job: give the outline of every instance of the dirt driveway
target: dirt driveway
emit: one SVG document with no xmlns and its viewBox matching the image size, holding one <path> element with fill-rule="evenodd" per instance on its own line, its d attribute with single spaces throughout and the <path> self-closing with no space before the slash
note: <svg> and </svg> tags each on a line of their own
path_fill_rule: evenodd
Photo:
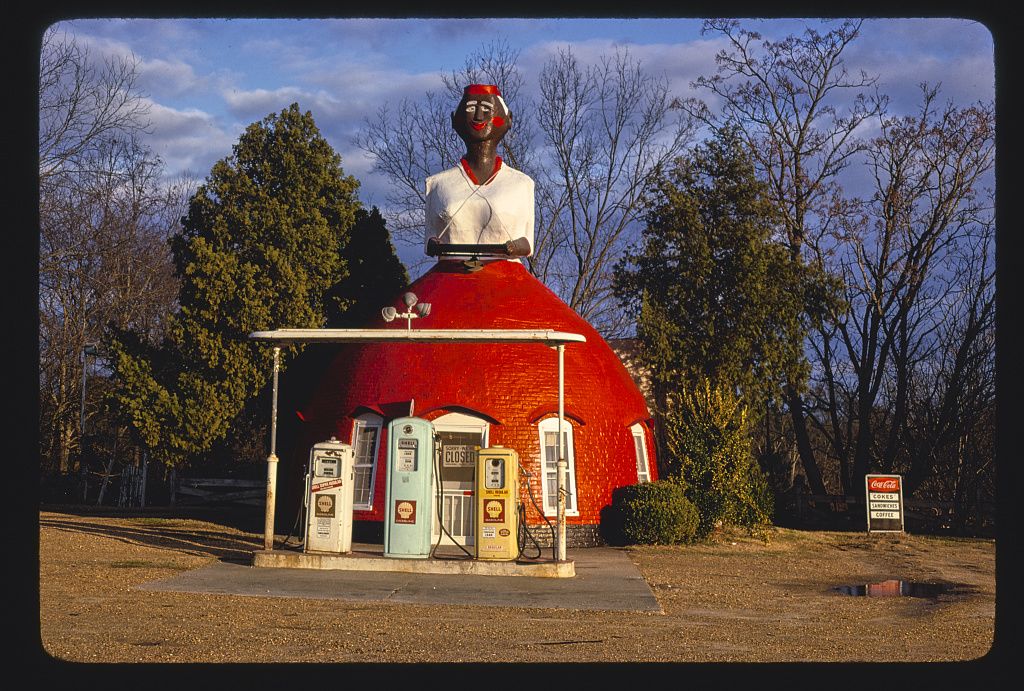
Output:
<svg viewBox="0 0 1024 691">
<path fill-rule="evenodd" d="M 722 536 L 716 543 L 697 546 L 628 548 L 628 553 L 655 594 L 665 614 L 547 609 L 419 605 L 140 591 L 133 587 L 222 559 L 245 560 L 262 545 L 262 536 L 215 523 L 181 518 L 91 516 L 43 511 L 40 515 L 40 637 L 45 652 L 59 660 L 86 662 L 465 662 L 960 661 L 984 657 L 992 645 L 995 615 L 995 542 L 991 540 L 776 530 L 770 544 L 738 534 Z M 834 592 L 833 587 L 879 582 L 887 579 L 964 584 L 970 595 L 930 597 L 852 597 Z"/>
</svg>

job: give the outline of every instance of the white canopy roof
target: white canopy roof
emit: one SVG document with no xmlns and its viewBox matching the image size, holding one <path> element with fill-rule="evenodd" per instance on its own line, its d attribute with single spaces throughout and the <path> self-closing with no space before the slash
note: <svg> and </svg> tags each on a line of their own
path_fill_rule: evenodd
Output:
<svg viewBox="0 0 1024 691">
<path fill-rule="evenodd" d="M 257 331 L 248 335 L 250 339 L 263 341 L 308 343 L 319 342 L 429 342 L 433 341 L 452 342 L 537 342 L 554 344 L 576 342 L 586 342 L 586 338 L 580 334 L 548 330 L 482 329 L 413 329 L 390 328 L 386 329 L 281 329 L 269 331 Z"/>
</svg>

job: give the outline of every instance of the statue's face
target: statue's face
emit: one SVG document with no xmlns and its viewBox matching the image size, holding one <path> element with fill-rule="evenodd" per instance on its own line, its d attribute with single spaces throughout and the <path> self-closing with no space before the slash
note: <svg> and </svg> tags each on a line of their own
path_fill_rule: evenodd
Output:
<svg viewBox="0 0 1024 691">
<path fill-rule="evenodd" d="M 464 96 L 458 107 L 452 114 L 452 125 L 458 135 L 467 143 L 492 140 L 497 142 L 506 134 L 510 125 L 509 118 L 505 113 L 496 96 L 487 94 Z"/>
</svg>

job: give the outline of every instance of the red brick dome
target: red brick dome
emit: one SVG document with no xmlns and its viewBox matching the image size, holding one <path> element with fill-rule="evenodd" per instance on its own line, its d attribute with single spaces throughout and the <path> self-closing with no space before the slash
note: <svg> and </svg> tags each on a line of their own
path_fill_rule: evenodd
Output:
<svg viewBox="0 0 1024 691">
<path fill-rule="evenodd" d="M 441 261 L 407 288 L 422 302 L 432 303 L 431 314 L 413 321 L 413 329 L 547 329 L 583 334 L 587 343 L 571 343 L 565 347 L 565 415 L 572 428 L 577 515 L 568 517 L 567 524 L 597 524 L 600 510 L 610 503 L 613 488 L 638 482 L 638 454 L 646 455 L 650 480 L 657 479 L 649 413 L 643 396 L 615 353 L 593 327 L 571 309 L 516 261 L 497 260 L 485 263 L 481 270 L 469 273 L 459 261 Z M 558 415 L 558 362 L 556 349 L 537 343 L 373 343 L 341 345 L 317 391 L 300 413 L 307 421 L 304 448 L 331 435 L 352 442 L 354 418 L 364 413 L 377 413 L 384 421 L 408 414 L 411 400 L 416 415 L 430 420 L 452 411 L 474 416 L 489 422 L 489 444 L 515 448 L 522 464 L 536 478 L 542 476 L 539 424 Z M 355 512 L 356 520 L 383 520 L 384 472 L 374 473 L 372 510 Z M 386 468 L 387 440 L 380 440 L 377 467 Z M 534 525 L 542 519 L 530 508 L 527 522 Z M 396 319 L 389 328 L 406 329 L 405 319 Z M 365 328 L 388 328 L 382 318 Z M 402 307 L 399 295 L 391 302 L 381 302 Z"/>
</svg>

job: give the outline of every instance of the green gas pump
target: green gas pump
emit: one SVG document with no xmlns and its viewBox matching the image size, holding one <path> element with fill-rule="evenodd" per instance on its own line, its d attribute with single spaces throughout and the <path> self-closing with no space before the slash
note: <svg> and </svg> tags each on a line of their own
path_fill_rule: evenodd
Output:
<svg viewBox="0 0 1024 691">
<path fill-rule="evenodd" d="M 386 496 L 384 556 L 402 558 L 428 558 L 431 549 L 433 460 L 435 451 L 434 428 L 428 420 L 412 417 L 402 417 L 390 422 L 388 428 L 388 467 L 386 479 Z"/>
</svg>

